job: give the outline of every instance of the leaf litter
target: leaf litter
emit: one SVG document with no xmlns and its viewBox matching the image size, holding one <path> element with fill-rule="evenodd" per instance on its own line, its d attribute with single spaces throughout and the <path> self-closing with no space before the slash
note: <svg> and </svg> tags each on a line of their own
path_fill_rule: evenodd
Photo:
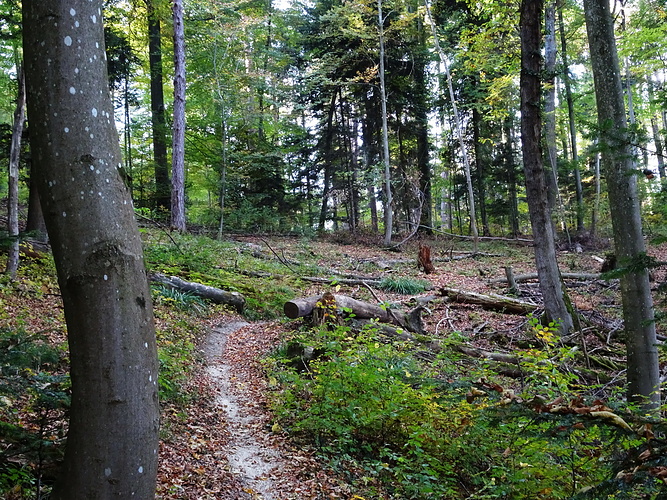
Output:
<svg viewBox="0 0 667 500">
<path fill-rule="evenodd" d="M 262 323 L 250 324 L 237 317 L 221 317 L 201 345 L 205 364 L 196 378 L 201 396 L 183 411 L 183 419 L 162 442 L 161 457 L 158 481 L 158 497 L 165 499 L 250 499 L 273 500 L 350 498 L 349 486 L 341 479 L 327 472 L 310 451 L 296 447 L 277 429 L 272 426 L 266 400 L 267 384 L 259 359 L 277 344 L 282 329 L 279 323 Z"/>
</svg>

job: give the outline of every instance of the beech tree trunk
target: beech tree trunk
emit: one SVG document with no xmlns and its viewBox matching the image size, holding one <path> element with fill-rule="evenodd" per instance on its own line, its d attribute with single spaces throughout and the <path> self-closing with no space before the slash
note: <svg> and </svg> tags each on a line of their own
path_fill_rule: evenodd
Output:
<svg viewBox="0 0 667 500">
<path fill-rule="evenodd" d="M 146 499 L 154 498 L 157 467 L 159 413 L 157 380 L 158 363 L 151 297 L 144 267 L 142 246 L 135 220 L 130 193 L 121 176 L 122 157 L 108 85 L 102 16 L 103 0 L 24 0 L 22 4 L 25 68 L 31 144 L 44 214 L 52 245 L 67 326 L 71 377 L 71 408 L 65 455 L 60 474 L 50 498 L 56 500 L 129 498 Z"/>
<path fill-rule="evenodd" d="M 382 8 L 382 0 L 377 0 L 378 14 L 379 44 L 379 72 L 381 101 L 382 117 L 382 137 L 383 153 L 382 157 L 384 168 L 384 190 L 385 194 L 384 207 L 384 245 L 391 245 L 393 230 L 393 200 L 391 182 L 390 155 L 389 149 L 388 130 L 387 102 L 385 80 L 385 64 L 384 27 L 384 18 Z"/>
<path fill-rule="evenodd" d="M 615 248 L 618 261 L 621 266 L 635 263 L 633 269 L 621 274 L 620 284 L 623 307 L 624 326 L 626 334 L 628 397 L 631 401 L 638 402 L 648 411 L 657 408 L 660 402 L 659 372 L 653 304 L 647 269 L 635 270 L 637 261 L 646 251 L 643 237 L 637 188 L 637 178 L 633 171 L 633 156 L 628 131 L 620 73 L 620 67 L 615 43 L 613 21 L 608 0 L 584 0 L 586 23 L 595 86 L 600 142 L 602 146 L 602 168 L 607 181 Z"/>
<path fill-rule="evenodd" d="M 18 91 L 12 131 L 9 165 L 8 169 L 9 173 L 8 186 L 8 230 L 9 236 L 14 238 L 10 245 L 6 270 L 8 275 L 13 279 L 16 277 L 19 261 L 19 242 L 18 199 L 19 165 L 22 133 L 25 120 L 25 94 L 24 73 L 22 65 L 18 72 Z"/>
<path fill-rule="evenodd" d="M 173 36 L 174 44 L 174 68 L 175 72 L 174 81 L 173 126 L 172 165 L 171 200 L 171 226 L 178 231 L 186 231 L 185 202 L 185 174 L 184 159 L 186 80 L 185 55 L 184 19 L 183 4 L 182 0 L 173 0 L 173 14 L 174 32 Z"/>
<path fill-rule="evenodd" d="M 567 45 L 564 21 L 563 20 L 562 6 L 563 2 L 559 1 L 557 4 L 559 24 L 559 29 L 561 41 L 561 57 L 563 69 L 562 77 L 563 79 L 568 111 L 568 129 L 570 136 L 570 143 L 572 162 L 572 169 L 574 176 L 576 195 L 577 217 L 577 232 L 581 233 L 584 229 L 584 212 L 585 208 L 579 163 L 578 152 L 575 118 L 574 103 L 571 87 L 569 66 L 567 52 Z"/>
<path fill-rule="evenodd" d="M 521 134 L 527 198 L 534 241 L 536 267 L 539 275 L 545 310 L 549 320 L 558 322 L 562 333 L 567 333 L 573 328 L 573 320 L 566 306 L 556 257 L 555 238 L 550 212 L 542 158 L 541 137 L 541 87 L 540 74 L 542 69 L 541 60 L 541 16 L 543 5 L 543 0 L 522 0 L 521 7 Z"/>
</svg>

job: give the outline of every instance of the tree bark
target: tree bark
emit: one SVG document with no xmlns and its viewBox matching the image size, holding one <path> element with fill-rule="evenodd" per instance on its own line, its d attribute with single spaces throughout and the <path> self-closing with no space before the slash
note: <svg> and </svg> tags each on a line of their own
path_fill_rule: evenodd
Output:
<svg viewBox="0 0 667 500">
<path fill-rule="evenodd" d="M 384 34 L 384 17 L 382 11 L 382 0 L 377 0 L 378 14 L 379 44 L 379 72 L 381 101 L 382 137 L 383 153 L 382 157 L 384 168 L 384 191 L 385 195 L 384 206 L 384 245 L 389 246 L 392 240 L 393 224 L 393 202 L 391 182 L 390 154 L 389 150 L 388 131 L 387 101 L 385 79 L 385 57 Z"/>
<path fill-rule="evenodd" d="M 140 239 L 129 192 L 119 172 L 122 160 L 108 85 L 102 16 L 103 0 L 24 0 L 22 4 L 27 102 L 31 131 L 31 145 L 44 214 L 52 246 L 67 324 L 72 398 L 65 456 L 59 477 L 50 498 L 57 500 L 129 498 L 147 499 L 154 498 L 157 467 L 159 413 L 157 379 L 158 361 L 150 292 L 147 282 Z"/>
<path fill-rule="evenodd" d="M 423 327 L 420 315 L 422 308 L 418 307 L 409 313 L 400 312 L 357 300 L 347 296 L 335 294 L 326 294 L 322 296 L 313 296 L 291 300 L 284 304 L 284 313 L 290 320 L 311 315 L 320 305 L 324 301 L 329 305 L 332 296 L 334 305 L 339 314 L 347 314 L 352 313 L 356 319 L 376 319 L 382 322 L 394 324 L 402 327 L 411 332 L 423 334 Z"/>
<path fill-rule="evenodd" d="M 153 155 L 155 179 L 155 208 L 170 210 L 170 184 L 168 172 L 165 107 L 164 100 L 162 53 L 161 40 L 161 26 L 160 19 L 154 4 L 157 0 L 146 0 L 148 13 L 148 34 L 149 50 L 150 84 L 151 115 L 153 142 Z"/>
<path fill-rule="evenodd" d="M 613 21 L 608 0 L 584 0 L 584 7 L 596 96 L 600 142 L 602 146 L 602 166 L 607 182 L 613 229 L 615 252 L 621 265 L 628 264 L 645 254 L 636 177 L 632 172 L 633 168 L 632 152 L 628 132 L 620 73 L 620 67 L 615 42 Z M 653 302 L 649 282 L 648 272 L 645 268 L 638 271 L 628 271 L 621 276 L 620 284 L 623 307 L 624 327 L 626 335 L 628 396 L 629 400 L 639 403 L 646 410 L 657 409 L 660 403 L 660 385 Z"/>
<path fill-rule="evenodd" d="M 185 174 L 184 157 L 186 82 L 184 25 L 183 0 L 173 0 L 173 16 L 174 32 L 173 36 L 174 46 L 174 68 L 175 72 L 174 81 L 173 126 L 172 167 L 171 198 L 171 226 L 178 231 L 186 231 L 185 202 Z"/>
<path fill-rule="evenodd" d="M 18 76 L 17 80 L 18 88 L 17 99 L 13 122 L 8 171 L 9 171 L 8 188 L 8 231 L 10 238 L 13 238 L 9 251 L 6 272 L 12 279 L 16 279 L 19 261 L 19 238 L 18 201 L 19 166 L 21 146 L 21 140 L 25 118 L 25 86 L 23 65 L 18 68 Z"/>
<path fill-rule="evenodd" d="M 541 17 L 543 1 L 522 0 L 521 7 L 521 132 L 524 168 L 526 180 L 526 192 L 534 241 L 536 266 L 540 279 L 540 287 L 548 320 L 558 322 L 561 332 L 565 334 L 573 328 L 573 320 L 566 306 L 556 257 L 554 232 L 549 210 L 542 157 L 541 138 L 541 83 L 540 78 L 541 68 Z"/>
</svg>

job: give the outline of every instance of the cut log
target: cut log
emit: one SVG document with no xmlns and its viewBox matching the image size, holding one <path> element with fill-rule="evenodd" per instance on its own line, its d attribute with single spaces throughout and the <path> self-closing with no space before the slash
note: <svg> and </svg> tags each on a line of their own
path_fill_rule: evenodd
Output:
<svg viewBox="0 0 667 500">
<path fill-rule="evenodd" d="M 344 295 L 334 294 L 335 306 L 339 313 L 347 315 L 352 314 L 357 318 L 362 319 L 376 319 L 381 322 L 394 324 L 414 333 L 423 333 L 423 325 L 421 319 L 422 306 L 418 307 L 409 313 L 407 313 L 385 308 L 365 302 L 354 299 Z M 284 304 L 284 313 L 289 319 L 294 319 L 311 315 L 322 299 L 322 296 L 310 296 L 289 301 Z"/>
<path fill-rule="evenodd" d="M 474 292 L 470 292 L 451 288 L 441 288 L 440 293 L 444 296 L 448 297 L 453 302 L 482 305 L 486 309 L 490 309 L 505 313 L 516 314 L 528 314 L 537 310 L 539 306 L 535 304 L 509 297 L 495 294 L 490 294 L 486 295 Z"/>
<path fill-rule="evenodd" d="M 169 276 L 159 273 L 154 273 L 149 276 L 151 280 L 173 289 L 191 293 L 199 297 L 209 300 L 214 303 L 231 305 L 240 313 L 244 310 L 246 300 L 244 296 L 237 292 L 231 292 L 194 282 L 189 282 L 174 276 Z"/>
</svg>

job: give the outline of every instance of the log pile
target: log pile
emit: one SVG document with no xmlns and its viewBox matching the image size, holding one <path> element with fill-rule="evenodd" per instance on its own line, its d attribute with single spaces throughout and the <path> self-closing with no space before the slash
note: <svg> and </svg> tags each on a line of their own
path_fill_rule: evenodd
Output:
<svg viewBox="0 0 667 500">
<path fill-rule="evenodd" d="M 288 318 L 293 319 L 310 316 L 316 319 L 326 317 L 333 319 L 334 315 L 338 317 L 348 317 L 352 315 L 357 319 L 366 320 L 375 319 L 383 323 L 393 324 L 413 333 L 423 333 L 423 326 L 421 317 L 422 305 L 408 313 L 367 303 L 344 295 L 327 293 L 320 296 L 313 296 L 291 300 L 284 304 L 284 313 Z"/>
</svg>

